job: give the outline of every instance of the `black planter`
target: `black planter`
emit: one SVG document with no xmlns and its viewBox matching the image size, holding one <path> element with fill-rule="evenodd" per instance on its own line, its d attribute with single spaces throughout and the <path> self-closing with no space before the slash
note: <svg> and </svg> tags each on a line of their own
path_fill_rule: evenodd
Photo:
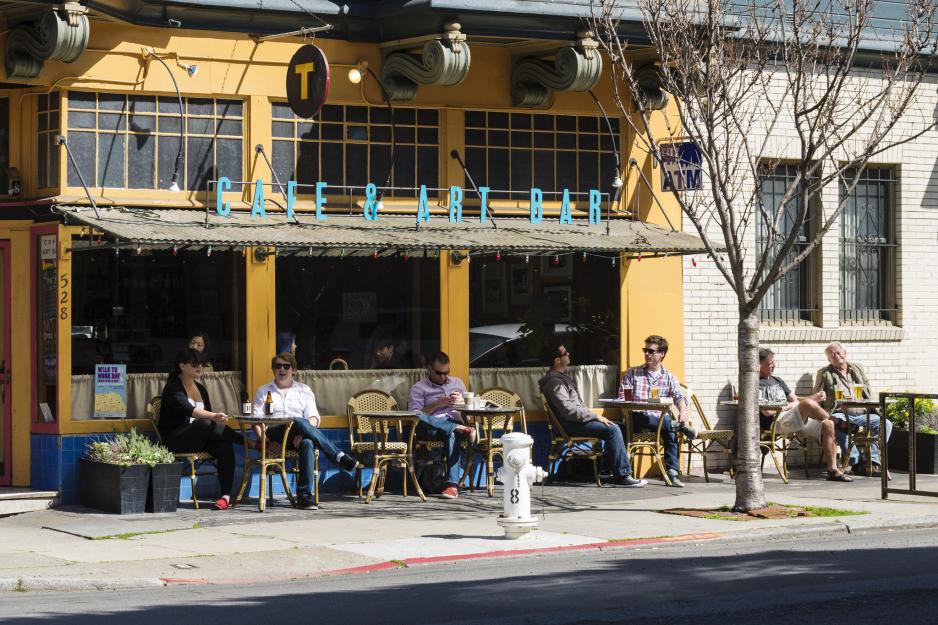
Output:
<svg viewBox="0 0 938 625">
<path fill-rule="evenodd" d="M 146 465 L 137 465 L 125 466 L 94 462 L 81 458 L 79 473 L 80 491 L 83 504 L 87 507 L 118 514 L 138 514 L 145 512 L 150 476 L 150 467 Z"/>
<path fill-rule="evenodd" d="M 176 512 L 178 503 L 183 462 L 165 464 L 158 464 L 152 467 L 150 482 L 146 503 L 146 512 Z"/>
<path fill-rule="evenodd" d="M 924 474 L 938 474 L 938 435 L 918 432 L 915 436 L 916 452 L 916 472 Z M 900 470 L 909 470 L 908 431 L 895 429 L 892 433 L 888 442 L 888 460 L 889 468 Z"/>
</svg>

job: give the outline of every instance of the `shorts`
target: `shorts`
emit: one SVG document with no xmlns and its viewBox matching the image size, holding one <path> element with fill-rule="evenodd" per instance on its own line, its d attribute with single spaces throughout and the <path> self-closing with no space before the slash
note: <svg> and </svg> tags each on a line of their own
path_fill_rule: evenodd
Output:
<svg viewBox="0 0 938 625">
<path fill-rule="evenodd" d="M 797 406 L 791 409 L 781 412 L 776 419 L 776 432 L 783 434 L 789 434 L 802 431 L 806 428 Z"/>
<path fill-rule="evenodd" d="M 809 418 L 806 423 L 804 429 L 805 435 L 818 441 L 821 441 L 822 422 L 818 420 Z"/>
</svg>

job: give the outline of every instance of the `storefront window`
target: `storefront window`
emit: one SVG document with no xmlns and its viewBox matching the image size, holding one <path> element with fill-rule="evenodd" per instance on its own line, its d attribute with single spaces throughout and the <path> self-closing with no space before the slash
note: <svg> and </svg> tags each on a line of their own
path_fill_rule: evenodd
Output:
<svg viewBox="0 0 938 625">
<path fill-rule="evenodd" d="M 38 118 L 37 147 L 37 187 L 42 188 L 57 187 L 59 182 L 59 149 L 56 143 L 56 138 L 60 131 L 60 95 L 58 91 L 47 94 L 40 94 L 38 98 L 37 113 Z"/>
<path fill-rule="evenodd" d="M 585 262 L 579 253 L 545 257 L 473 256 L 471 264 L 470 335 L 470 366 L 474 368 L 495 367 L 547 367 L 547 354 L 562 343 L 574 356 L 574 364 L 582 365 L 599 364 L 617 366 L 619 358 L 619 272 L 608 259 L 587 257 Z"/>
<path fill-rule="evenodd" d="M 73 419 L 90 418 L 94 413 L 94 374 L 96 365 L 107 364 L 125 365 L 127 376 L 127 417 L 143 418 L 147 400 L 159 395 L 176 353 L 197 333 L 204 338 L 206 357 L 211 365 L 202 375 L 215 409 L 234 412 L 238 410 L 243 389 L 244 337 L 244 260 L 240 251 L 216 252 L 209 254 L 207 248 L 196 250 L 148 249 L 96 250 L 80 249 L 77 244 L 72 259 L 73 278 L 73 322 L 72 331 Z"/>
<path fill-rule="evenodd" d="M 440 340 L 439 281 L 438 258 L 406 258 L 401 254 L 387 257 L 287 257 L 277 259 L 277 329 L 279 334 L 295 334 L 297 347 L 296 355 L 300 369 L 380 369 L 422 367 L 425 356 L 439 349 Z"/>
</svg>

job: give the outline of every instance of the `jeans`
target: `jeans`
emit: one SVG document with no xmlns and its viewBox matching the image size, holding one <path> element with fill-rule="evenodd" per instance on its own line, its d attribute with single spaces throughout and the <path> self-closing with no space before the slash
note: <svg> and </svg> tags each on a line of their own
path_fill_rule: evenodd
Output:
<svg viewBox="0 0 938 625">
<path fill-rule="evenodd" d="M 679 449 L 676 432 L 676 425 L 670 414 L 664 414 L 665 421 L 661 429 L 661 436 L 664 449 L 666 471 L 680 473 L 679 458 Z M 633 417 L 633 427 L 635 432 L 642 432 L 655 431 L 662 417 L 656 413 L 634 412 Z"/>
<path fill-rule="evenodd" d="M 293 420 L 293 424 L 290 432 L 290 439 L 287 444 L 299 453 L 299 474 L 297 480 L 297 496 L 302 497 L 311 497 L 312 491 L 311 479 L 315 458 L 315 448 L 320 449 L 330 461 L 336 462 L 339 450 L 333 442 L 318 428 L 314 426 L 305 418 L 298 418 Z M 267 434 L 268 441 L 281 442 L 286 426 L 276 426 L 268 429 Z M 303 438 L 298 447 L 292 447 L 292 438 L 297 434 L 301 434 Z"/>
<path fill-rule="evenodd" d="M 457 438 L 457 428 L 461 427 L 460 423 L 452 421 L 447 416 L 437 416 L 419 412 L 417 417 L 421 420 L 415 435 L 419 440 L 437 440 L 446 443 L 447 467 L 447 483 L 451 486 L 457 486 L 461 476 L 461 466 L 463 450 Z"/>
<path fill-rule="evenodd" d="M 870 425 L 871 433 L 875 436 L 879 436 L 881 419 L 879 415 L 870 414 Z M 837 442 L 843 453 L 846 453 L 847 437 L 847 433 L 835 428 L 835 434 Z M 866 414 L 858 415 L 847 415 L 846 418 L 850 423 L 858 425 L 862 427 L 866 427 Z M 858 447 L 854 446 L 850 449 L 849 464 L 852 465 L 857 464 L 860 460 Z M 880 464 L 880 457 L 878 444 L 873 444 L 871 448 L 871 458 L 873 463 Z M 885 433 L 886 441 L 890 438 L 892 430 L 892 422 L 885 420 L 886 425 Z M 835 413 L 830 416 L 837 419 L 845 419 L 844 413 Z"/>
<path fill-rule="evenodd" d="M 607 425 L 597 420 L 586 422 L 564 422 L 564 426 L 568 434 L 572 436 L 585 436 L 597 438 L 603 441 L 604 457 L 606 467 L 612 471 L 615 476 L 620 477 L 632 475 L 632 470 L 621 428 L 618 424 Z"/>
</svg>

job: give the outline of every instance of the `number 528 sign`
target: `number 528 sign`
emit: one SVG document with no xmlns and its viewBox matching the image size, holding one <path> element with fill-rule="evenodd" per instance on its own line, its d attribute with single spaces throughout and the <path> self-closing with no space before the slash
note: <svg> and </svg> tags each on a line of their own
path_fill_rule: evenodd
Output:
<svg viewBox="0 0 938 625">
<path fill-rule="evenodd" d="M 326 100 L 330 85 L 330 72 L 328 62 L 322 50 L 314 45 L 304 45 L 294 54 L 287 69 L 286 84 L 286 91 L 289 104 L 294 113 L 301 118 L 310 118 L 314 116 L 320 111 Z"/>
</svg>

